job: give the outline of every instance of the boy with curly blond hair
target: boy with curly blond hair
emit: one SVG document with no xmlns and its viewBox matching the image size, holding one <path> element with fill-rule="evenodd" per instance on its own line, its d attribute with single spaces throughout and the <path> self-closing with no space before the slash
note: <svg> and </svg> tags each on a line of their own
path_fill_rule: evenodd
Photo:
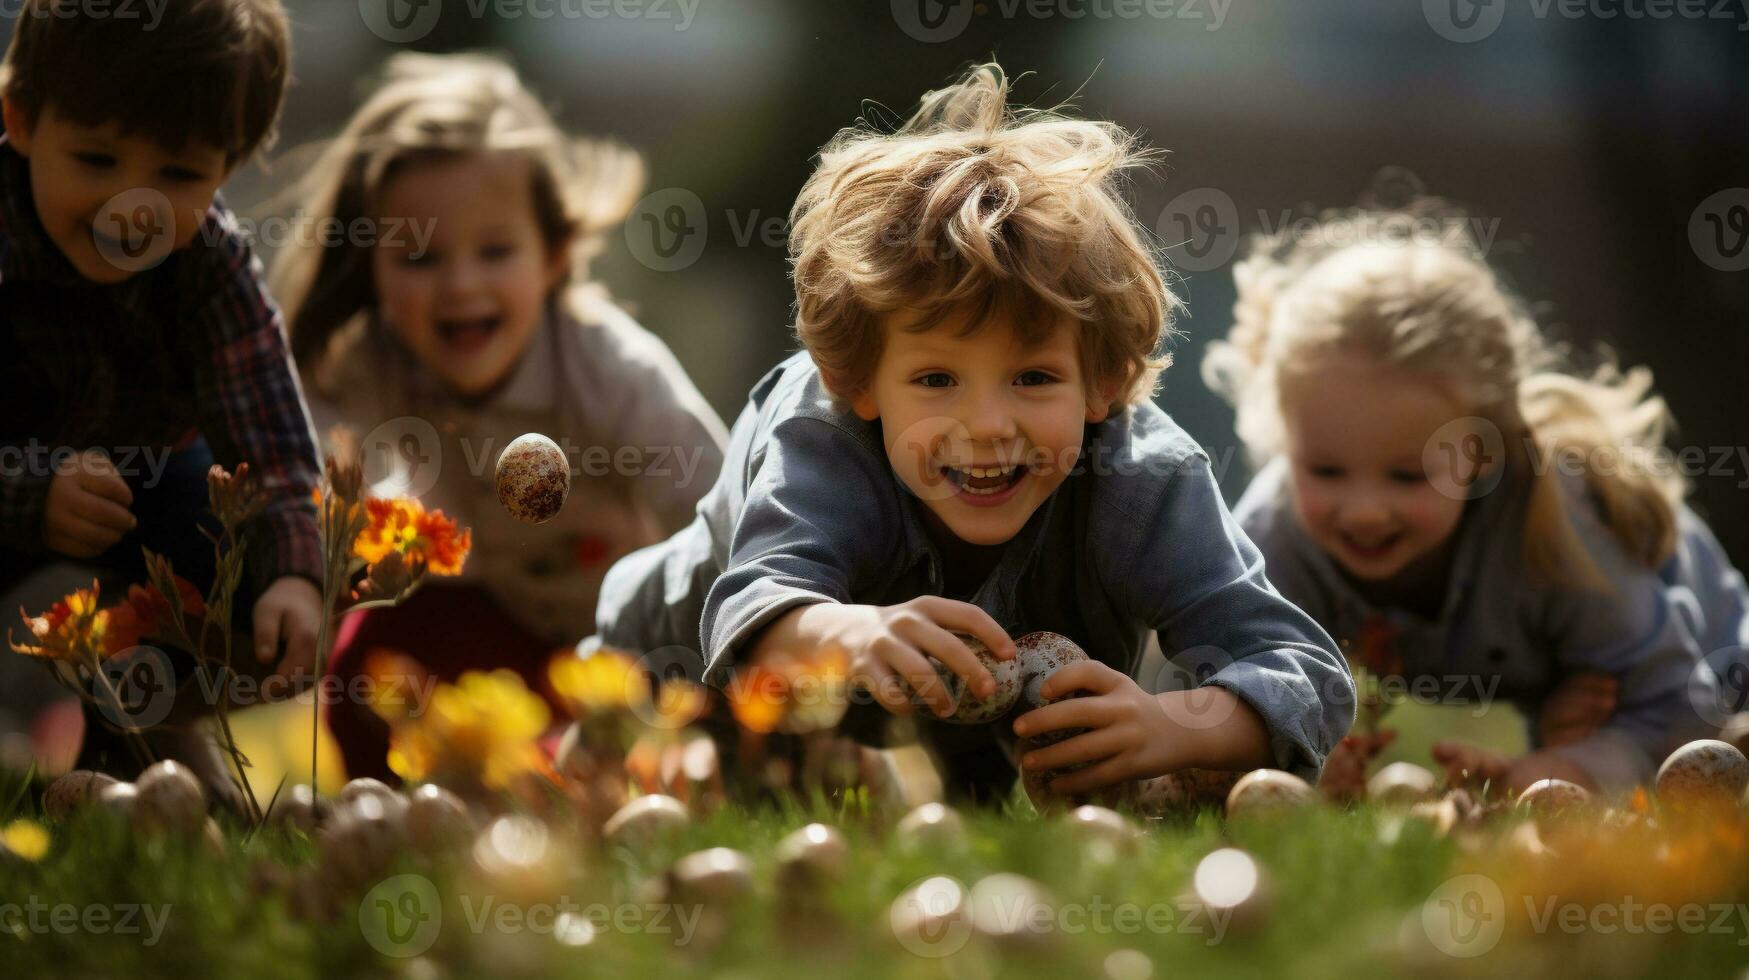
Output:
<svg viewBox="0 0 1749 980">
<path fill-rule="evenodd" d="M 1068 795 L 1188 769 L 1239 770 L 1273 766 L 1313 778 L 1352 720 L 1353 684 L 1328 635 L 1266 582 L 1260 557 L 1224 507 L 1207 454 L 1152 402 L 1176 300 L 1118 188 L 1119 178 L 1152 159 L 1120 126 L 1009 107 L 1007 78 L 988 64 L 924 98 L 917 113 L 895 133 L 848 128 L 827 144 L 790 217 L 800 351 L 761 379 L 733 430 L 725 471 L 687 530 L 624 559 L 608 574 L 598 611 L 602 644 L 638 650 L 697 645 L 703 680 L 724 687 L 736 666 L 830 645 L 848 652 L 861 715 L 910 714 L 919 703 L 946 717 L 954 702 L 932 659 L 982 697 L 995 682 L 960 634 L 980 639 L 1000 661 L 1016 654 L 1011 636 L 1044 629 L 1074 638 L 1092 659 L 1056 670 L 1039 694 L 1052 703 L 990 726 L 951 726 L 919 715 L 920 736 L 941 754 L 954 790 L 999 796 L 1016 771 L 1064 771 L 1049 788 Z M 1195 689 L 1150 693 L 1135 678 L 1150 631 L 1180 667 L 1195 675 Z M 1086 732 L 1017 754 L 1013 735 L 1035 738 L 1069 728 Z"/>
</svg>

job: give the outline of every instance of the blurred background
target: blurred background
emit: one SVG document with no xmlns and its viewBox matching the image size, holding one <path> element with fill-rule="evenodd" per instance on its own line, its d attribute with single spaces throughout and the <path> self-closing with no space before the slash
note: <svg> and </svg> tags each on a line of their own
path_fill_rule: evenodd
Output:
<svg viewBox="0 0 1749 980">
<path fill-rule="evenodd" d="M 1173 259 L 1190 310 L 1160 401 L 1210 451 L 1231 500 L 1249 477 L 1226 410 L 1197 377 L 1204 344 L 1228 330 L 1232 301 L 1231 258 L 1245 236 L 1318 209 L 1353 204 L 1384 167 L 1405 167 L 1432 192 L 1470 209 L 1495 261 L 1552 332 L 1586 350 L 1608 342 L 1626 363 L 1649 364 L 1682 425 L 1677 444 L 1707 452 L 1695 499 L 1739 564 L 1749 563 L 1749 427 L 1740 389 L 1749 351 L 1749 24 L 1745 0 L 1344 0 L 1320 3 L 1273 0 L 890 0 L 826 4 L 775 0 L 287 0 L 296 26 L 295 79 L 272 174 L 246 169 L 228 190 L 239 210 L 256 209 L 295 175 L 296 148 L 337 131 L 384 60 L 398 50 L 492 49 L 508 54 L 571 130 L 620 138 L 646 156 L 650 195 L 595 265 L 610 290 L 670 345 L 727 422 L 734 419 L 751 384 L 793 346 L 783 223 L 820 145 L 867 110 L 903 118 L 923 92 L 992 54 L 1015 75 L 1021 100 L 1048 105 L 1073 96 L 1082 113 L 1138 130 L 1170 156 L 1155 178 L 1136 181 L 1133 206 Z"/>
<path fill-rule="evenodd" d="M 616 137 L 645 155 L 649 195 L 594 267 L 614 295 L 669 344 L 726 421 L 733 421 L 751 384 L 793 347 L 784 220 L 821 144 L 867 111 L 902 119 L 922 93 L 992 55 L 1019 81 L 1018 98 L 1042 106 L 1073 98 L 1083 115 L 1119 122 L 1170 153 L 1158 174 L 1135 183 L 1132 205 L 1172 260 L 1190 312 L 1159 402 L 1209 450 L 1231 501 L 1249 477 L 1227 410 L 1197 376 L 1205 344 L 1230 326 L 1233 258 L 1246 236 L 1322 209 L 1353 204 L 1385 167 L 1405 168 L 1432 193 L 1468 207 L 1497 265 L 1553 334 L 1586 351 L 1606 342 L 1626 363 L 1649 365 L 1682 426 L 1675 444 L 1702 451 L 1694 499 L 1739 565 L 1749 564 L 1749 417 L 1742 395 L 1749 340 L 1749 0 L 985 0 L 876 0 L 840 3 L 760 0 L 286 0 L 295 24 L 295 81 L 270 171 L 249 167 L 226 189 L 233 207 L 256 218 L 297 173 L 298 149 L 337 132 L 386 58 L 400 50 L 505 52 L 572 131 Z"/>
</svg>

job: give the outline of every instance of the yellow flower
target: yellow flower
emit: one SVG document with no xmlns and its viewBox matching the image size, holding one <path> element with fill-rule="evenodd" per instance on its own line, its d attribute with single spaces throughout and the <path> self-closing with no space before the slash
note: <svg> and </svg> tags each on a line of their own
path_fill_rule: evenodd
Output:
<svg viewBox="0 0 1749 980">
<path fill-rule="evenodd" d="M 51 840 L 49 832 L 42 825 L 27 819 L 19 819 L 13 821 L 0 831 L 0 848 L 30 862 L 37 862 L 46 854 Z"/>
<path fill-rule="evenodd" d="M 541 757 L 536 742 L 551 718 L 546 703 L 526 688 L 519 674 L 503 668 L 487 673 L 472 670 L 463 674 L 455 685 L 439 684 L 426 711 L 393 724 L 388 761 L 391 769 L 409 781 L 425 781 L 441 775 L 448 779 L 466 779 L 490 789 L 504 789 L 520 774 L 539 770 Z"/>
<path fill-rule="evenodd" d="M 549 664 L 548 677 L 553 689 L 565 702 L 574 717 L 579 719 L 637 708 L 650 701 L 649 680 L 642 665 L 626 653 L 603 649 L 585 658 L 564 652 Z"/>
</svg>

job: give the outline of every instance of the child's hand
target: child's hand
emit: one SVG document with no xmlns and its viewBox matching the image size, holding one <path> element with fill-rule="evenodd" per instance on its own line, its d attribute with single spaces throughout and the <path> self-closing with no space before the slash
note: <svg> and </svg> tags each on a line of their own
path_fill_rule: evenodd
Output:
<svg viewBox="0 0 1749 980">
<path fill-rule="evenodd" d="M 1372 735 L 1350 735 L 1345 737 L 1327 757 L 1317 786 L 1327 797 L 1338 800 L 1349 800 L 1365 797 L 1369 766 L 1385 747 L 1395 740 L 1397 733 L 1395 729 L 1382 729 Z"/>
<path fill-rule="evenodd" d="M 895 715 L 912 713 L 912 691 L 943 717 L 955 710 L 950 693 L 928 658 L 934 658 L 965 680 L 968 689 L 981 698 L 994 693 L 995 681 L 966 644 L 952 633 L 962 632 L 981 640 L 999 660 L 1010 660 L 1017 654 L 1012 640 L 987 612 L 969 603 L 926 595 L 894 606 L 819 603 L 794 610 L 769 626 L 759 642 L 760 649 L 776 651 L 811 646 L 836 645 L 849 652 L 851 683 L 869 689 L 880 704 Z"/>
<path fill-rule="evenodd" d="M 131 490 L 105 454 L 94 449 L 62 461 L 50 483 L 45 504 L 42 542 L 51 550 L 75 558 L 92 558 L 106 551 L 137 525 L 137 520 L 129 509 L 133 501 Z"/>
<path fill-rule="evenodd" d="M 1615 676 L 1594 672 L 1585 672 L 1568 676 L 1544 701 L 1538 716 L 1538 722 L 1541 745 L 1551 748 L 1578 742 L 1605 724 L 1616 709 L 1619 683 Z"/>
<path fill-rule="evenodd" d="M 1454 787 L 1468 786 L 1480 789 L 1486 784 L 1495 792 L 1506 786 L 1513 763 L 1505 754 L 1468 743 L 1452 740 L 1444 740 L 1435 743 L 1430 750 L 1434 761 L 1445 769 L 1448 784 Z"/>
<path fill-rule="evenodd" d="M 1506 785 L 1514 793 L 1520 792 L 1539 780 L 1551 778 L 1566 780 L 1594 792 L 1598 790 L 1598 785 L 1587 770 L 1559 754 L 1545 749 L 1530 753 L 1512 762 L 1505 778 Z"/>
<path fill-rule="evenodd" d="M 1098 661 L 1077 661 L 1056 670 L 1040 688 L 1043 698 L 1060 698 L 1080 689 L 1091 693 L 1087 696 L 1070 698 L 1032 710 L 1014 721 L 1014 734 L 1025 737 L 1065 728 L 1086 728 L 1090 731 L 1026 754 L 1020 761 L 1024 769 L 1048 771 L 1077 763 L 1091 763 L 1087 767 L 1052 780 L 1051 791 L 1063 795 L 1082 794 L 1128 780 L 1156 776 L 1186 768 L 1247 769 L 1264 764 L 1269 752 L 1267 729 L 1255 710 L 1224 688 L 1211 686 L 1156 695 L 1147 693 L 1128 675 Z"/>
<path fill-rule="evenodd" d="M 322 612 L 321 594 L 313 582 L 298 576 L 286 576 L 275 580 L 256 602 L 253 615 L 257 659 L 264 663 L 270 661 L 283 643 L 286 651 L 275 672 L 280 679 L 288 679 L 297 674 L 311 672 L 314 667 L 316 639 Z"/>
</svg>

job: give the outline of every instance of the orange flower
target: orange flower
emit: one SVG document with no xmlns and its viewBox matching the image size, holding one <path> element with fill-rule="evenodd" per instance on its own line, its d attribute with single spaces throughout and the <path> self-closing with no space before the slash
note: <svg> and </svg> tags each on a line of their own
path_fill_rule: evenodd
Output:
<svg viewBox="0 0 1749 980">
<path fill-rule="evenodd" d="M 750 731 L 762 734 L 774 731 L 797 734 L 822 730 L 837 725 L 847 708 L 848 654 L 840 648 L 824 647 L 806 653 L 775 657 L 763 664 L 749 666 L 738 673 L 726 692 L 737 723 Z"/>
<path fill-rule="evenodd" d="M 110 609 L 106 635 L 106 644 L 109 653 L 117 653 L 138 645 L 144 638 L 158 636 L 173 621 L 170 601 L 155 588 L 133 584 L 122 603 Z M 190 582 L 180 577 L 173 577 L 185 617 L 199 617 L 205 614 L 204 598 Z"/>
<path fill-rule="evenodd" d="M 31 644 L 11 644 L 15 652 L 78 664 L 117 652 L 110 648 L 108 639 L 110 612 L 99 607 L 100 585 L 94 580 L 91 588 L 78 590 L 58 601 L 42 616 L 32 617 L 21 608 L 20 613 L 35 642 Z"/>
<path fill-rule="evenodd" d="M 767 734 L 775 730 L 784 718 L 789 694 L 789 686 L 784 674 L 756 664 L 747 666 L 738 672 L 726 691 L 733 715 L 740 726 L 756 734 Z"/>
<path fill-rule="evenodd" d="M 451 576 L 459 574 L 471 545 L 471 530 L 458 530 L 456 523 L 440 511 L 427 512 L 418 500 L 410 498 L 371 498 L 365 502 L 368 524 L 355 540 L 353 550 L 357 557 L 372 564 L 391 554 L 398 554 L 415 563 L 422 563 L 433 574 Z"/>
</svg>

